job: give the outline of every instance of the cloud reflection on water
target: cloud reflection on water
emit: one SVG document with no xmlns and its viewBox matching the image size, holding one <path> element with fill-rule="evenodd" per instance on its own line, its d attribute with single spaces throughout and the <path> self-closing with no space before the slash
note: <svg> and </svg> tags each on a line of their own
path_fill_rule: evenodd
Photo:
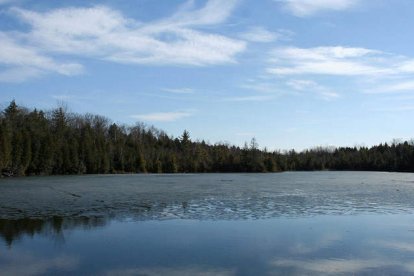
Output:
<svg viewBox="0 0 414 276">
<path fill-rule="evenodd" d="M 298 241 L 291 246 L 290 245 L 289 251 L 290 253 L 295 254 L 309 254 L 328 247 L 336 245 L 335 244 L 335 243 L 340 241 L 344 238 L 341 234 L 337 233 L 325 233 L 315 240 L 316 241 L 310 242 Z"/>
<path fill-rule="evenodd" d="M 332 173 L 261 175 L 225 175 L 99 176 L 15 179 L 0 186 L 0 236 L 7 248 L 0 256 L 0 273 L 33 275 L 67 270 L 76 274 L 143 275 L 223 275 L 310 274 L 314 275 L 327 274 L 414 274 L 414 249 L 412 227 L 414 204 L 414 194 L 411 182 L 403 182 L 405 178 L 411 180 L 413 176 L 404 174 L 350 174 Z M 14 256 L 24 256 L 23 251 L 34 256 L 13 260 Z M 79 264 L 71 257 L 74 253 L 80 259 Z M 398 176 L 402 179 L 396 182 L 391 179 Z M 57 248 L 56 241 L 62 242 Z"/>
<path fill-rule="evenodd" d="M 376 260 L 375 259 L 369 260 L 350 259 L 350 260 L 342 259 L 344 260 L 336 259 L 338 260 L 333 259 L 307 260 L 283 259 L 277 259 L 273 261 L 272 260 L 271 265 L 276 268 L 284 267 L 288 267 L 293 268 L 300 273 L 307 273 L 311 272 L 316 273 L 324 273 L 329 274 L 340 273 L 344 273 L 348 274 L 361 272 L 367 269 L 378 268 L 386 266 L 393 266 L 397 264 L 396 262 L 392 262 L 380 259 Z"/>
<path fill-rule="evenodd" d="M 55 257 L 47 257 L 43 256 L 41 257 L 37 256 L 36 252 L 17 251 L 11 252 L 0 252 L 0 259 L 1 275 L 15 275 L 26 276 L 43 275 L 46 273 L 51 273 L 51 271 L 66 271 L 66 272 L 75 270 L 78 266 L 79 262 L 78 258 L 64 255 Z"/>
<path fill-rule="evenodd" d="M 410 231 L 412 215 L 368 215 L 366 216 L 317 216 L 309 218 L 283 218 L 264 220 L 205 221 L 187 220 L 146 221 L 134 220 L 103 220 L 64 218 L 57 218 L 50 220 L 31 219 L 12 221 L 0 220 L 0 234 L 11 241 L 8 249 L 0 255 L 0 271 L 5 271 L 9 274 L 26 275 L 49 274 L 55 271 L 74 271 L 74 274 L 125 275 L 268 275 L 287 275 L 356 274 L 387 275 L 391 274 L 402 275 L 414 273 L 414 248 Z M 65 236 L 65 243 L 56 247 L 53 243 L 56 237 Z M 72 258 L 73 254 L 80 259 Z M 25 271 L 20 267 L 28 267 Z"/>
<path fill-rule="evenodd" d="M 314 273 L 321 274 L 350 274 L 361 273 L 370 270 L 383 270 L 388 267 L 398 267 L 399 269 L 408 273 L 414 273 L 414 263 L 407 263 L 400 261 L 395 261 L 384 259 L 315 259 L 309 260 L 287 259 L 275 259 L 269 264 L 277 270 L 283 268 L 290 268 L 294 269 L 296 273 L 301 275 L 304 274 Z M 373 271 L 369 274 L 376 274 Z"/>
<path fill-rule="evenodd" d="M 400 241 L 374 241 L 373 244 L 390 249 L 398 251 L 401 251 L 414 252 L 414 243 L 409 243 L 405 241 L 404 242 Z"/>
<path fill-rule="evenodd" d="M 173 276 L 229 276 L 236 275 L 235 270 L 222 268 L 213 268 L 198 266 L 192 266 L 188 267 L 162 267 L 140 268 L 129 268 L 109 271 L 104 275 L 109 276 L 131 276 L 135 275 L 158 276 L 166 275 Z"/>
</svg>

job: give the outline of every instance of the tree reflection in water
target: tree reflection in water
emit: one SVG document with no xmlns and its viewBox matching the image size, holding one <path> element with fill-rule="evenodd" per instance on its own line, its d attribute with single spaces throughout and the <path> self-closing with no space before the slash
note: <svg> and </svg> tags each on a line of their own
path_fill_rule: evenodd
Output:
<svg viewBox="0 0 414 276">
<path fill-rule="evenodd" d="M 107 224 L 108 220 L 107 218 L 97 217 L 78 217 L 68 218 L 57 216 L 50 218 L 26 218 L 13 220 L 5 219 L 0 219 L 0 235 L 10 249 L 14 242 L 25 236 L 33 237 L 36 235 L 43 235 L 48 236 L 59 242 L 64 242 L 64 230 L 79 229 L 90 229 L 99 227 L 103 227 Z"/>
</svg>

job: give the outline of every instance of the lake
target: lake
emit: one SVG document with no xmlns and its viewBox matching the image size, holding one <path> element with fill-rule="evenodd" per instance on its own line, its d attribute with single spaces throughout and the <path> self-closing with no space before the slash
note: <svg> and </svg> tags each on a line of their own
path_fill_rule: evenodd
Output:
<svg viewBox="0 0 414 276">
<path fill-rule="evenodd" d="M 19 178 L 0 179 L 0 274 L 5 275 L 238 275 L 391 275 L 414 275 L 414 174 L 374 172 L 287 172 L 274 174 L 195 174 L 153 175 L 99 175 Z"/>
</svg>

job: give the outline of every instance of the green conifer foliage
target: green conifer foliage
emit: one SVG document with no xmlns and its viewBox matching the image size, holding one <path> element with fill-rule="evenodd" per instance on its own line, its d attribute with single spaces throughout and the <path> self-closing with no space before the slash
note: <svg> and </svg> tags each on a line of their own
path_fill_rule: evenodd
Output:
<svg viewBox="0 0 414 276">
<path fill-rule="evenodd" d="M 241 148 L 224 143 L 210 144 L 203 141 L 192 141 L 189 133 L 186 129 L 181 136 L 176 138 L 168 136 L 165 132 L 139 123 L 131 127 L 116 124 L 103 117 L 89 114 L 83 115 L 68 113 L 64 107 L 59 107 L 49 112 L 22 108 L 13 101 L 0 113 L 0 171 L 2 175 L 34 175 L 98 173 L 175 173 L 198 172 L 273 172 L 289 170 L 353 170 L 398 171 L 414 172 L 414 141 L 395 141 L 370 147 L 315 148 L 299 152 L 293 150 L 285 152 L 261 150 L 255 138 Z"/>
</svg>

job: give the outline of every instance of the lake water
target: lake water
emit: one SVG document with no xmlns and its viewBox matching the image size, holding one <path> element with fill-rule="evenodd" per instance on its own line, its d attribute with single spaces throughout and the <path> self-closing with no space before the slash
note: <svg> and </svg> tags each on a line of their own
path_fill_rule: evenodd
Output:
<svg viewBox="0 0 414 276">
<path fill-rule="evenodd" d="M 198 174 L 156 175 L 107 175 L 0 179 L 0 275 L 249 275 L 391 275 L 414 275 L 414 174 L 358 172 L 291 172 L 276 174 Z"/>
</svg>

